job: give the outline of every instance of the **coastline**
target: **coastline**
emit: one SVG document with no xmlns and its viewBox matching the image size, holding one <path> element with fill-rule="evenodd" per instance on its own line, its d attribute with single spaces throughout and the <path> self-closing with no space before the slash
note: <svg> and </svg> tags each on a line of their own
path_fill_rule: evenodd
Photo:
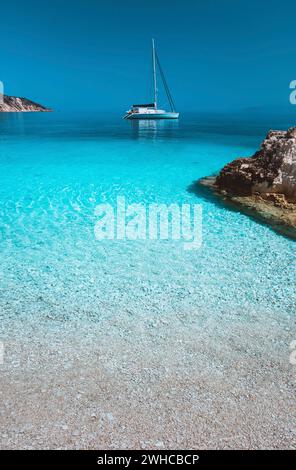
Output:
<svg viewBox="0 0 296 470">
<path fill-rule="evenodd" d="M 250 157 L 239 157 L 224 166 L 216 177 L 200 178 L 198 184 L 209 189 L 216 197 L 221 199 L 225 204 L 231 205 L 257 220 L 268 225 L 275 231 L 296 241 L 296 127 L 291 127 L 287 130 L 270 130 L 261 144 L 259 149 Z"/>
<path fill-rule="evenodd" d="M 0 113 L 28 112 L 52 112 L 53 110 L 44 106 L 40 104 L 23 97 L 19 97 L 4 95 L 3 98 L 3 102 L 0 102 Z"/>
<path fill-rule="evenodd" d="M 231 205 L 257 220 L 268 225 L 277 232 L 294 240 L 296 240 L 296 204 L 290 203 L 286 206 L 285 204 L 281 204 L 280 197 L 277 201 L 275 195 L 270 194 L 270 199 L 262 194 L 254 194 L 246 196 L 238 196 L 219 189 L 216 183 L 216 177 L 206 177 L 198 180 L 197 184 L 209 189 L 215 196 L 225 203 Z"/>
</svg>

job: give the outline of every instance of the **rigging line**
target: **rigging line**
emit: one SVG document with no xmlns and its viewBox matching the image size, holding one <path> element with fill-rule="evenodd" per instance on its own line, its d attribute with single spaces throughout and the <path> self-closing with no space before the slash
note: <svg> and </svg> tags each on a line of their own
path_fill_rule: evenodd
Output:
<svg viewBox="0 0 296 470">
<path fill-rule="evenodd" d="M 170 105 L 173 112 L 175 111 L 175 106 L 167 83 L 161 66 L 160 63 L 157 53 L 156 54 L 156 58 L 157 62 L 160 72 L 161 76 L 165 89 Z"/>
<path fill-rule="evenodd" d="M 160 72 L 161 76 L 164 86 L 170 106 L 172 111 L 174 111 L 174 105 L 172 97 L 169 90 L 168 85 L 165 78 L 158 56 L 157 57 L 157 62 Z"/>
</svg>

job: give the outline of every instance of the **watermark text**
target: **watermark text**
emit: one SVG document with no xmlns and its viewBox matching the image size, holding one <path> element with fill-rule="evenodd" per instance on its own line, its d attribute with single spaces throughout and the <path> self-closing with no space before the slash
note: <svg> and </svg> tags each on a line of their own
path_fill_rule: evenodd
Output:
<svg viewBox="0 0 296 470">
<path fill-rule="evenodd" d="M 169 205 L 152 203 L 148 204 L 141 203 L 127 204 L 124 196 L 119 196 L 115 206 L 105 203 L 97 205 L 95 209 L 95 214 L 98 219 L 95 225 L 94 233 L 97 240 L 162 240 L 183 241 L 183 246 L 185 250 L 199 249 L 202 244 L 202 206 L 197 204 L 183 204 L 179 205 L 173 203 Z"/>
</svg>

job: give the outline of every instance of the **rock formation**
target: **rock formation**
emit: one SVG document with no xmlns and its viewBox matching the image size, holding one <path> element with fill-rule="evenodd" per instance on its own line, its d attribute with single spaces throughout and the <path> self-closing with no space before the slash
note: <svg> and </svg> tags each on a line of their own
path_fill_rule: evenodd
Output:
<svg viewBox="0 0 296 470">
<path fill-rule="evenodd" d="M 4 95 L 2 100 L 0 102 L 0 112 L 48 112 L 52 110 L 39 104 L 25 98 L 22 98 Z"/>
<path fill-rule="evenodd" d="M 255 153 L 251 158 L 240 158 L 226 165 L 221 171 L 216 180 L 217 187 L 220 189 L 238 196 L 248 196 L 257 193 L 263 195 L 276 194 L 280 194 L 288 200 L 292 202 L 296 202 L 296 126 L 286 131 L 270 131 L 261 146 L 260 150 Z"/>
<path fill-rule="evenodd" d="M 228 207 L 236 206 L 253 217 L 272 226 L 275 230 L 288 236 L 296 239 L 296 126 L 286 131 L 270 131 L 257 152 L 251 158 L 239 158 L 226 165 L 216 177 L 203 178 L 199 183 L 213 191 L 216 196 L 223 199 Z"/>
</svg>

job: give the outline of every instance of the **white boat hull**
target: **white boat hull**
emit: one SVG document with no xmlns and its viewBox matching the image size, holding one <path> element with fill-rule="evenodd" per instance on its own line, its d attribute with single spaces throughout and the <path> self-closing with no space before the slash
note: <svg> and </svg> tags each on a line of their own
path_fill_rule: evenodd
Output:
<svg viewBox="0 0 296 470">
<path fill-rule="evenodd" d="M 127 114 L 124 119 L 130 119 L 135 120 L 133 119 L 141 120 L 145 120 L 149 119 L 149 120 L 170 119 L 178 119 L 179 117 L 179 113 L 175 112 L 166 112 L 162 113 L 135 113 Z"/>
</svg>

